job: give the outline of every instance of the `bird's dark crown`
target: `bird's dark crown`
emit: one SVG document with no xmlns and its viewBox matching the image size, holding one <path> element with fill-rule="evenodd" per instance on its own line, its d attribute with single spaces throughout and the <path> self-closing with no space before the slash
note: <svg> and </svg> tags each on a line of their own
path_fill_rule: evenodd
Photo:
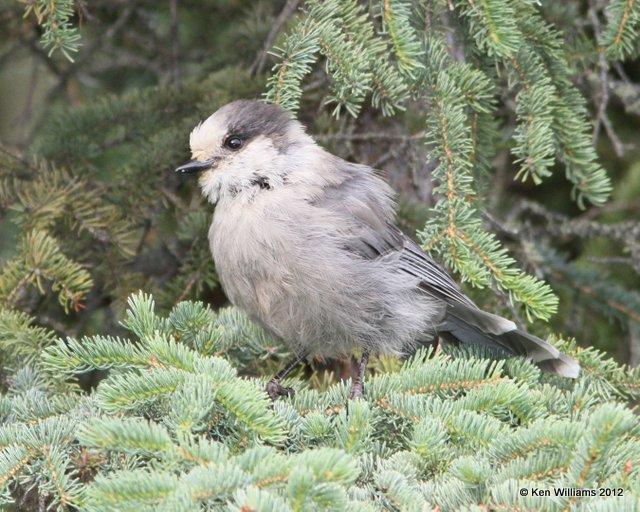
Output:
<svg viewBox="0 0 640 512">
<path fill-rule="evenodd" d="M 259 135 L 274 138 L 282 137 L 286 135 L 291 121 L 288 111 L 278 105 L 268 104 L 253 100 L 238 100 L 224 106 L 220 110 L 220 114 L 223 114 L 228 124 L 228 133 L 241 136 L 246 139 L 250 139 Z"/>
</svg>

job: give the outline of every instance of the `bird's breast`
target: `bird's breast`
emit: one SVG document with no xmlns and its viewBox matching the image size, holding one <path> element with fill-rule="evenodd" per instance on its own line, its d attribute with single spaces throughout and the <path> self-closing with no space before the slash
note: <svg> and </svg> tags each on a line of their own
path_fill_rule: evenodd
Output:
<svg viewBox="0 0 640 512">
<path fill-rule="evenodd" d="M 209 234 L 210 245 L 218 276 L 227 296 L 232 303 L 259 319 L 269 315 L 271 311 L 287 292 L 293 279 L 292 275 L 291 260 L 285 257 L 291 253 L 290 231 L 265 202 L 253 201 L 252 203 L 220 204 L 216 209 Z"/>
</svg>

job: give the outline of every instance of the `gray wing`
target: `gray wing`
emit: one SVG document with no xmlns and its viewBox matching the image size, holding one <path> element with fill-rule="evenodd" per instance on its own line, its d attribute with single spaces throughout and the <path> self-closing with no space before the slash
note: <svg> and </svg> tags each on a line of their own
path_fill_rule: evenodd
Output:
<svg viewBox="0 0 640 512">
<path fill-rule="evenodd" d="M 478 309 L 476 305 L 463 293 L 457 284 L 446 271 L 429 256 L 423 252 L 421 248 L 412 240 L 403 234 L 405 241 L 404 247 L 400 256 L 400 260 L 404 271 L 421 279 L 421 286 L 426 292 L 437 296 L 450 304 L 460 304 L 474 309 Z"/>
<path fill-rule="evenodd" d="M 425 292 L 449 303 L 460 304 L 477 309 L 474 303 L 464 295 L 458 285 L 443 268 L 439 265 L 393 223 L 394 204 L 391 198 L 393 191 L 381 180 L 376 176 L 371 168 L 344 162 L 340 168 L 343 179 L 339 184 L 324 188 L 323 193 L 312 202 L 332 212 L 340 212 L 350 220 L 344 247 L 346 251 L 366 260 L 371 260 L 396 255 L 399 271 L 420 279 L 420 286 Z"/>
<path fill-rule="evenodd" d="M 481 310 L 463 293 L 449 274 L 393 223 L 393 210 L 392 191 L 386 184 L 375 176 L 371 168 L 345 163 L 338 168 L 344 178 L 337 184 L 325 187 L 320 195 L 313 201 L 316 205 L 341 214 L 340 218 L 347 219 L 344 246 L 345 250 L 362 259 L 396 258 L 398 270 L 420 279 L 420 288 L 425 292 L 444 301 L 447 305 L 443 321 L 437 328 L 439 334 L 445 339 L 454 343 L 460 342 L 499 348 L 518 355 L 526 356 L 538 364 L 545 371 L 567 377 L 577 377 L 579 373 L 579 364 L 544 341 L 521 330 L 511 321 Z"/>
</svg>

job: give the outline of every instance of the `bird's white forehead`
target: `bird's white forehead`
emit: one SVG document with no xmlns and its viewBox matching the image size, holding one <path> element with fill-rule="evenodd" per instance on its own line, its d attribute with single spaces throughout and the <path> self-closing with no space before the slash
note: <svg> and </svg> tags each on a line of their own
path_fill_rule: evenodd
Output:
<svg viewBox="0 0 640 512">
<path fill-rule="evenodd" d="M 193 156 L 196 157 L 200 154 L 204 154 L 209 152 L 214 148 L 218 147 L 222 144 L 222 140 L 227 133 L 228 128 L 226 116 L 222 115 L 218 111 L 196 126 L 192 131 L 190 135 L 190 146 Z"/>
</svg>

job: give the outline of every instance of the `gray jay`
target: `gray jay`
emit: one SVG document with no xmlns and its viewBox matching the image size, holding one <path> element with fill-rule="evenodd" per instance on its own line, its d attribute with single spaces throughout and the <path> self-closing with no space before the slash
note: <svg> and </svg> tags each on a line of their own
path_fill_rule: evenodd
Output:
<svg viewBox="0 0 640 512">
<path fill-rule="evenodd" d="M 429 342 L 437 336 L 447 342 L 489 346 L 529 358 L 545 371 L 565 377 L 577 377 L 580 365 L 546 342 L 517 328 L 511 321 L 479 309 L 461 290 L 450 275 L 394 224 L 394 193 L 373 168 L 345 161 L 319 147 L 298 121 L 291 119 L 286 109 L 256 101 L 241 100 L 226 104 L 193 130 L 189 140 L 193 159 L 175 170 L 180 173 L 198 173 L 200 186 L 207 199 L 216 206 L 208 238 L 219 279 L 229 300 L 287 345 L 296 358 L 267 383 L 270 398 L 294 393 L 280 383 L 302 359 L 311 354 L 330 355 L 346 354 L 356 347 L 362 349 L 362 360 L 350 392 L 350 399 L 362 398 L 364 373 L 370 352 L 404 355 L 421 342 Z"/>
</svg>

